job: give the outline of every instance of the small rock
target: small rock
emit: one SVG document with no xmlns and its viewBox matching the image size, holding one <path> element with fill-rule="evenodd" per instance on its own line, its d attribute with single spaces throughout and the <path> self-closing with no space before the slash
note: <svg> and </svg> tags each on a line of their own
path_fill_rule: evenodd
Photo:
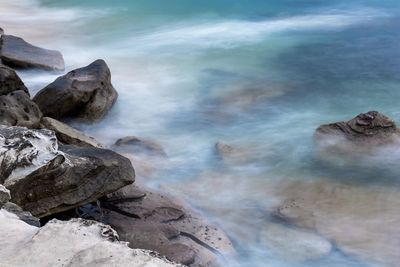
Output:
<svg viewBox="0 0 400 267">
<path fill-rule="evenodd" d="M 16 215 L 17 215 L 18 218 L 28 224 L 33 226 L 40 227 L 40 220 L 32 215 L 30 212 L 24 211 L 23 212 L 22 208 L 15 204 L 11 202 L 7 202 L 2 208 L 7 211 Z"/>
<path fill-rule="evenodd" d="M 45 49 L 31 45 L 21 38 L 15 36 L 2 34 L 1 38 L 2 42 L 1 49 L 1 59 L 3 63 L 7 65 L 12 67 L 25 68 L 35 68 L 55 70 L 64 70 L 64 60 L 60 52 L 53 50 Z"/>
<path fill-rule="evenodd" d="M 0 208 L 11 199 L 10 191 L 2 185 L 0 183 Z"/>
<path fill-rule="evenodd" d="M 118 95 L 111 83 L 111 73 L 106 63 L 102 60 L 98 60 L 85 67 L 71 71 L 65 75 L 58 78 L 53 82 L 37 93 L 33 100 L 37 103 L 44 115 L 53 118 L 60 120 L 71 119 L 78 119 L 82 121 L 89 122 L 97 121 L 104 117 L 111 108 L 116 100 Z"/>
<path fill-rule="evenodd" d="M 58 140 L 65 144 L 78 146 L 79 147 L 92 147 L 103 148 L 103 145 L 98 142 L 97 140 L 92 137 L 87 136 L 83 133 L 74 128 L 73 128 L 66 124 L 54 119 L 47 117 L 43 117 L 41 121 L 41 128 L 45 128 L 54 131 L 56 135 Z"/>
<path fill-rule="evenodd" d="M 129 136 L 117 140 L 115 144 L 116 149 L 118 150 L 122 150 L 125 152 L 130 152 L 134 154 L 139 153 L 147 153 L 152 155 L 165 156 L 167 155 L 161 145 L 151 140 L 143 139 L 141 139 L 135 136 Z"/>
</svg>

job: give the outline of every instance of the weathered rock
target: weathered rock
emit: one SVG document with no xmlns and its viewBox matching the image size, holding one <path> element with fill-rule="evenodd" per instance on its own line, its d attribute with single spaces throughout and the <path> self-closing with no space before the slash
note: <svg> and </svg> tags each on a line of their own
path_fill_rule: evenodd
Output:
<svg viewBox="0 0 400 267">
<path fill-rule="evenodd" d="M 0 208 L 11 199 L 10 191 L 2 185 L 0 183 Z"/>
<path fill-rule="evenodd" d="M 22 208 L 15 204 L 11 202 L 8 202 L 1 208 L 9 212 L 14 214 L 21 220 L 30 225 L 37 226 L 35 227 L 40 227 L 40 220 L 32 215 L 30 212 L 24 211 L 23 212 Z"/>
<path fill-rule="evenodd" d="M 23 91 L 27 94 L 29 95 L 29 91 L 28 90 L 20 78 L 14 70 L 8 67 L 1 64 L 0 65 L 0 95 L 5 95 L 15 91 Z"/>
<path fill-rule="evenodd" d="M 331 253 L 332 247 L 331 243 L 326 239 L 319 235 L 311 231 L 304 230 L 285 226 L 281 224 L 273 223 L 266 223 L 261 230 L 260 237 L 260 242 L 268 251 L 274 255 L 291 262 L 303 262 L 313 260 L 317 260 L 327 256 Z"/>
<path fill-rule="evenodd" d="M 180 266 L 170 262 L 153 252 L 135 249 L 131 249 L 123 242 L 119 242 L 117 233 L 110 227 L 96 222 L 79 219 L 74 219 L 66 222 L 55 220 L 51 221 L 41 228 L 31 226 L 21 221 L 14 215 L 3 210 L 0 210 L 0 255 L 2 266 L 51 267 L 57 267 L 66 266 L 77 267 L 82 266 L 95 267 L 156 266 L 165 267 Z"/>
<path fill-rule="evenodd" d="M 400 215 L 399 211 L 400 201 L 400 188 L 391 186 L 351 184 L 324 179 L 320 181 L 304 181 L 292 182 L 282 188 L 275 188 L 276 195 L 283 197 L 282 203 L 276 211 L 278 217 L 298 226 L 316 231 L 331 240 L 346 254 L 363 260 L 371 266 L 398 266 L 400 259 L 400 239 L 396 237 L 400 236 Z"/>
<path fill-rule="evenodd" d="M 100 197 L 116 190 L 134 181 L 134 170 L 129 160 L 109 150 L 94 148 L 78 148 L 65 146 L 59 151 L 56 137 L 52 131 L 46 130 L 29 130 L 25 128 L 0 126 L 0 182 L 11 191 L 12 201 L 26 210 L 31 212 L 34 216 L 41 217 L 73 208 L 96 200 Z"/>
<path fill-rule="evenodd" d="M 41 128 L 48 129 L 54 131 L 59 141 L 65 144 L 72 145 L 80 147 L 94 147 L 101 148 L 104 146 L 97 141 L 97 140 L 92 137 L 87 136 L 83 133 L 74 128 L 73 128 L 66 124 L 54 119 L 47 117 L 43 117 L 41 121 Z"/>
<path fill-rule="evenodd" d="M 64 60 L 60 52 L 53 50 L 44 49 L 36 46 L 31 45 L 21 38 L 15 36 L 2 34 L 1 39 L 1 59 L 3 63 L 7 65 L 12 67 L 25 68 L 36 68 L 54 70 L 64 70 Z"/>
<path fill-rule="evenodd" d="M 30 99 L 29 95 L 22 91 L 15 91 L 5 95 L 0 95 L 0 124 L 10 126 L 19 126 L 31 128 L 36 128 L 39 126 L 42 115 L 41 111 L 35 103 Z"/>
<path fill-rule="evenodd" d="M 126 136 L 128 137 L 121 138 L 116 141 L 115 146 L 116 149 L 121 151 L 133 153 L 133 154 L 144 153 L 161 156 L 166 156 L 166 154 L 164 150 L 161 145 L 151 140 L 146 139 L 142 139 L 135 136 Z"/>
<path fill-rule="evenodd" d="M 122 240 L 128 241 L 130 247 L 154 250 L 165 256 L 170 260 L 191 266 L 213 266 L 217 264 L 218 259 L 221 255 L 230 256 L 236 254 L 228 237 L 221 230 L 214 226 L 208 224 L 196 215 L 184 208 L 184 207 L 165 195 L 153 192 L 141 190 L 133 186 L 128 186 L 115 193 L 108 195 L 108 199 L 102 202 L 103 208 L 104 220 L 117 230 Z"/>
<path fill-rule="evenodd" d="M 377 145 L 382 144 L 386 144 L 394 141 L 395 138 L 399 138 L 400 133 L 393 121 L 381 113 L 374 111 L 368 111 L 370 112 L 360 114 L 349 121 L 345 122 L 339 122 L 320 126 L 316 131 L 314 136 L 317 143 L 324 145 L 328 145 L 331 143 L 330 139 L 337 139 L 352 142 L 359 144 L 365 143 L 366 144 L 373 144 Z"/>
<path fill-rule="evenodd" d="M 60 120 L 67 119 L 78 119 L 83 121 L 92 122 L 103 118 L 113 105 L 116 100 L 118 95 L 111 83 L 111 73 L 106 63 L 102 60 L 98 60 L 85 67 L 71 71 L 65 75 L 60 77 L 43 89 L 34 97 L 34 101 L 38 104 L 44 115 L 50 117 Z"/>
</svg>

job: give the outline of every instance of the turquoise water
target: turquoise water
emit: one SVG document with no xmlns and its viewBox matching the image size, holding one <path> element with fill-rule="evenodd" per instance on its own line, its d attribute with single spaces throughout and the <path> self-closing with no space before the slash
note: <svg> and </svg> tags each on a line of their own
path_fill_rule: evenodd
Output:
<svg viewBox="0 0 400 267">
<path fill-rule="evenodd" d="M 236 243 L 241 255 L 229 265 L 235 266 L 371 266 L 367 259 L 344 252 L 339 246 L 328 256 L 315 261 L 294 262 L 271 251 L 257 237 L 267 218 L 270 210 L 280 198 L 270 192 L 277 181 L 304 180 L 318 181 L 328 177 L 340 180 L 353 180 L 359 182 L 380 177 L 379 184 L 392 183 L 397 173 L 394 160 L 388 163 L 389 175 L 379 169 L 372 171 L 323 167 L 314 161 L 312 136 L 315 128 L 324 123 L 349 119 L 361 112 L 377 109 L 399 122 L 400 70 L 400 1 L 352 0 L 343 1 L 297 0 L 270 1 L 266 0 L 217 0 L 191 1 L 187 0 L 89 1 L 36 1 L 23 0 L 12 2 L 1 0 L 0 23 L 7 32 L 18 34 L 39 45 L 58 49 L 64 53 L 68 70 L 85 65 L 97 58 L 104 58 L 112 69 L 114 85 L 120 94 L 119 101 L 104 121 L 93 125 L 75 125 L 109 145 L 122 136 L 135 135 L 153 139 L 163 145 L 169 159 L 139 158 L 139 164 L 143 164 L 154 172 L 139 171 L 138 182 L 166 190 L 185 199 L 205 215 L 223 227 Z M 222 168 L 213 155 L 213 146 L 218 140 L 246 149 L 249 162 L 233 164 Z M 54 79 L 57 75 L 41 73 L 20 72 L 31 91 L 35 92 Z"/>
</svg>

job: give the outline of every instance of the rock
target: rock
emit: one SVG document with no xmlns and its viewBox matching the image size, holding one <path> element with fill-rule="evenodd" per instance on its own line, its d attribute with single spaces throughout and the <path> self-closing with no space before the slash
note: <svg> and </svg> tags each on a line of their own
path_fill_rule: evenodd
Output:
<svg viewBox="0 0 400 267">
<path fill-rule="evenodd" d="M 65 75 L 58 78 L 52 83 L 37 93 L 34 99 L 42 111 L 45 116 L 51 117 L 60 120 L 69 119 L 78 119 L 82 121 L 91 122 L 98 120 L 104 117 L 111 108 L 116 100 L 118 95 L 111 83 L 111 74 L 109 68 L 103 60 L 98 60 L 85 67 L 71 71 Z"/>
<path fill-rule="evenodd" d="M 117 233 L 110 227 L 97 222 L 79 219 L 74 219 L 69 221 L 65 221 L 52 220 L 41 228 L 31 226 L 21 221 L 14 215 L 3 210 L 0 210 L 0 248 L 0 256 L 3 266 L 52 267 L 68 266 L 73 267 L 85 266 L 92 267 L 106 267 L 111 266 L 118 267 L 151 266 L 170 267 L 179 265 L 170 262 L 153 252 L 135 249 L 131 249 L 123 242 L 119 242 Z"/>
<path fill-rule="evenodd" d="M 11 199 L 10 191 L 2 185 L 0 183 L 0 208 Z"/>
<path fill-rule="evenodd" d="M 24 91 L 29 97 L 29 92 L 28 90 L 20 78 L 14 70 L 1 64 L 0 65 L 0 95 L 6 95 L 12 92 L 17 91 Z"/>
<path fill-rule="evenodd" d="M 4 34 L 4 31 L 0 26 L 0 38 L 1 36 L 2 35 Z"/>
<path fill-rule="evenodd" d="M 39 127 L 40 122 L 42 114 L 38 106 L 30 99 L 29 95 L 25 92 L 20 90 L 12 92 L 6 95 L 0 95 L 0 124 L 10 126 L 19 126 L 31 128 L 35 128 Z"/>
<path fill-rule="evenodd" d="M 31 45 L 21 38 L 15 36 L 2 34 L 1 39 L 2 44 L 1 47 L 1 59 L 3 63 L 7 65 L 12 67 L 25 68 L 36 68 L 52 70 L 64 70 L 64 60 L 60 52 L 53 50 L 45 49 Z"/>
<path fill-rule="evenodd" d="M 166 156 L 166 154 L 162 146 L 155 142 L 151 140 L 143 139 L 133 136 L 126 136 L 128 137 L 121 138 L 116 141 L 115 146 L 116 149 L 121 151 L 133 153 L 133 154 L 144 153 L 161 156 Z"/>
<path fill-rule="evenodd" d="M 343 183 L 333 180 L 321 179 L 321 181 L 308 181 L 304 180 L 290 183 L 282 188 L 275 188 L 276 194 L 283 198 L 281 205 L 277 208 L 276 215 L 294 225 L 315 231 L 326 237 L 337 245 L 338 249 L 350 256 L 355 257 L 369 263 L 372 266 L 397 266 L 400 259 L 400 239 L 395 237 L 400 236 L 400 215 L 399 211 L 400 201 L 400 189 L 394 186 Z"/>
<path fill-rule="evenodd" d="M 9 212 L 14 214 L 21 220 L 28 224 L 33 226 L 40 227 L 40 220 L 32 215 L 30 212 L 24 211 L 17 205 L 11 202 L 8 202 L 1 208 Z"/>
<path fill-rule="evenodd" d="M 223 142 L 217 142 L 215 145 L 215 153 L 218 159 L 222 160 L 223 162 L 224 163 L 234 165 L 242 165 L 256 162 L 260 159 L 254 154 L 256 153 L 252 153 L 252 149 L 250 145 L 246 146 L 234 146 L 227 144 Z"/>
<path fill-rule="evenodd" d="M 121 240 L 129 241 L 129 247 L 136 248 L 147 249 L 156 251 L 165 256 L 170 260 L 190 266 L 213 266 L 217 265 L 218 258 L 222 255 L 227 256 L 231 256 L 236 253 L 228 237 L 221 230 L 214 226 L 209 225 L 192 212 L 189 211 L 168 196 L 149 191 L 145 191 L 133 186 L 127 186 L 119 191 L 107 196 L 107 200 L 102 201 L 104 220 L 118 231 Z"/>
<path fill-rule="evenodd" d="M 304 230 L 285 226 L 281 224 L 273 223 L 266 223 L 262 230 L 261 228 L 260 239 L 261 244 L 271 253 L 275 256 L 277 256 L 286 261 L 295 262 L 302 262 L 321 259 L 321 258 L 325 257 L 331 253 L 332 247 L 331 243 L 326 239 L 319 235 L 311 231 Z"/>
<path fill-rule="evenodd" d="M 72 145 L 80 147 L 92 147 L 103 148 L 103 145 L 98 142 L 97 140 L 92 137 L 87 136 L 83 133 L 74 128 L 73 128 L 66 124 L 54 119 L 47 117 L 43 117 L 41 121 L 41 128 L 48 129 L 54 131 L 56 135 L 58 140 L 65 144 Z"/>
<path fill-rule="evenodd" d="M 10 127 L 0 126 L 0 182 L 11 191 L 11 200 L 15 203 L 39 218 L 86 204 L 95 201 L 102 196 L 115 191 L 124 186 L 134 182 L 134 170 L 129 160 L 112 151 L 98 148 L 79 148 L 64 146 L 59 150 L 54 132 L 47 130 L 30 130 L 20 127 Z"/>
</svg>

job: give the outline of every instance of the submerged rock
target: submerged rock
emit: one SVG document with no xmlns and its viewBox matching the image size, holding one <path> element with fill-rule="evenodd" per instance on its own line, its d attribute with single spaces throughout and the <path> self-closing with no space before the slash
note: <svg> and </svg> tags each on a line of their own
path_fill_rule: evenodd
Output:
<svg viewBox="0 0 400 267">
<path fill-rule="evenodd" d="M 64 59 L 59 51 L 45 49 L 35 46 L 31 45 L 21 38 L 15 36 L 2 34 L 1 39 L 1 53 L 0 53 L 2 62 L 7 65 L 12 67 L 23 68 L 35 68 L 55 70 L 64 70 Z"/>
<path fill-rule="evenodd" d="M 88 122 L 92 122 L 103 118 L 113 105 L 116 100 L 118 95 L 111 83 L 111 73 L 106 63 L 102 60 L 98 60 L 85 67 L 71 71 L 65 75 L 60 77 L 36 94 L 34 100 L 38 105 L 45 116 L 51 117 L 60 120 L 69 119 L 77 119 Z"/>
<path fill-rule="evenodd" d="M 118 242 L 118 234 L 110 227 L 97 222 L 79 219 L 74 219 L 66 222 L 55 220 L 51 221 L 41 228 L 31 226 L 21 221 L 14 215 L 3 210 L 0 210 L 0 254 L 2 265 L 9 266 L 46 267 L 59 267 L 64 266 L 77 267 L 82 266 L 103 267 L 156 266 L 165 267 L 180 266 L 160 257 L 156 253 L 148 251 L 136 249 L 131 249 L 123 242 Z"/>
<path fill-rule="evenodd" d="M 54 131 L 56 135 L 58 140 L 65 144 L 70 145 L 81 147 L 94 147 L 101 148 L 104 146 L 97 141 L 97 140 L 92 137 L 87 136 L 83 133 L 74 128 L 73 128 L 66 124 L 54 119 L 47 117 L 42 117 L 41 124 L 42 128 L 48 129 Z"/>
<path fill-rule="evenodd" d="M 235 254 L 233 247 L 228 237 L 218 228 L 210 225 L 191 212 L 185 209 L 184 207 L 165 195 L 148 191 L 144 191 L 133 186 L 128 186 L 113 194 L 108 195 L 108 199 L 102 202 L 103 207 L 104 220 L 117 230 L 122 240 L 128 241 L 130 247 L 135 248 L 147 249 L 156 251 L 173 261 L 191 266 L 215 266 L 222 255 L 227 256 L 231 256 Z"/>
<path fill-rule="evenodd" d="M 27 94 L 29 95 L 29 91 L 28 90 L 20 78 L 14 70 L 8 67 L 1 64 L 0 65 L 0 95 L 5 95 L 15 91 L 23 91 Z"/>
<path fill-rule="evenodd" d="M 28 94 L 24 91 L 17 91 L 11 92 L 5 95 L 0 95 L 0 124 L 10 126 L 19 126 L 31 128 L 35 128 L 39 127 L 40 122 L 42 114 L 39 108 L 30 98 Z"/>
<path fill-rule="evenodd" d="M 166 154 L 164 150 L 161 145 L 151 140 L 143 139 L 139 138 L 135 136 L 126 136 L 128 137 L 121 138 L 116 141 L 115 145 L 114 145 L 117 150 L 120 150 L 128 153 L 129 152 L 135 154 L 142 153 L 146 153 L 151 155 L 166 156 Z"/>
<path fill-rule="evenodd" d="M 73 208 L 96 200 L 103 195 L 110 193 L 134 181 L 134 170 L 129 160 L 122 156 L 109 150 L 94 148 L 78 148 L 65 146 L 58 150 L 57 140 L 53 132 L 48 130 L 29 130 L 25 128 L 0 126 L 0 182 L 11 191 L 12 201 L 20 206 L 25 210 L 30 211 L 34 216 L 41 217 Z"/>
</svg>

